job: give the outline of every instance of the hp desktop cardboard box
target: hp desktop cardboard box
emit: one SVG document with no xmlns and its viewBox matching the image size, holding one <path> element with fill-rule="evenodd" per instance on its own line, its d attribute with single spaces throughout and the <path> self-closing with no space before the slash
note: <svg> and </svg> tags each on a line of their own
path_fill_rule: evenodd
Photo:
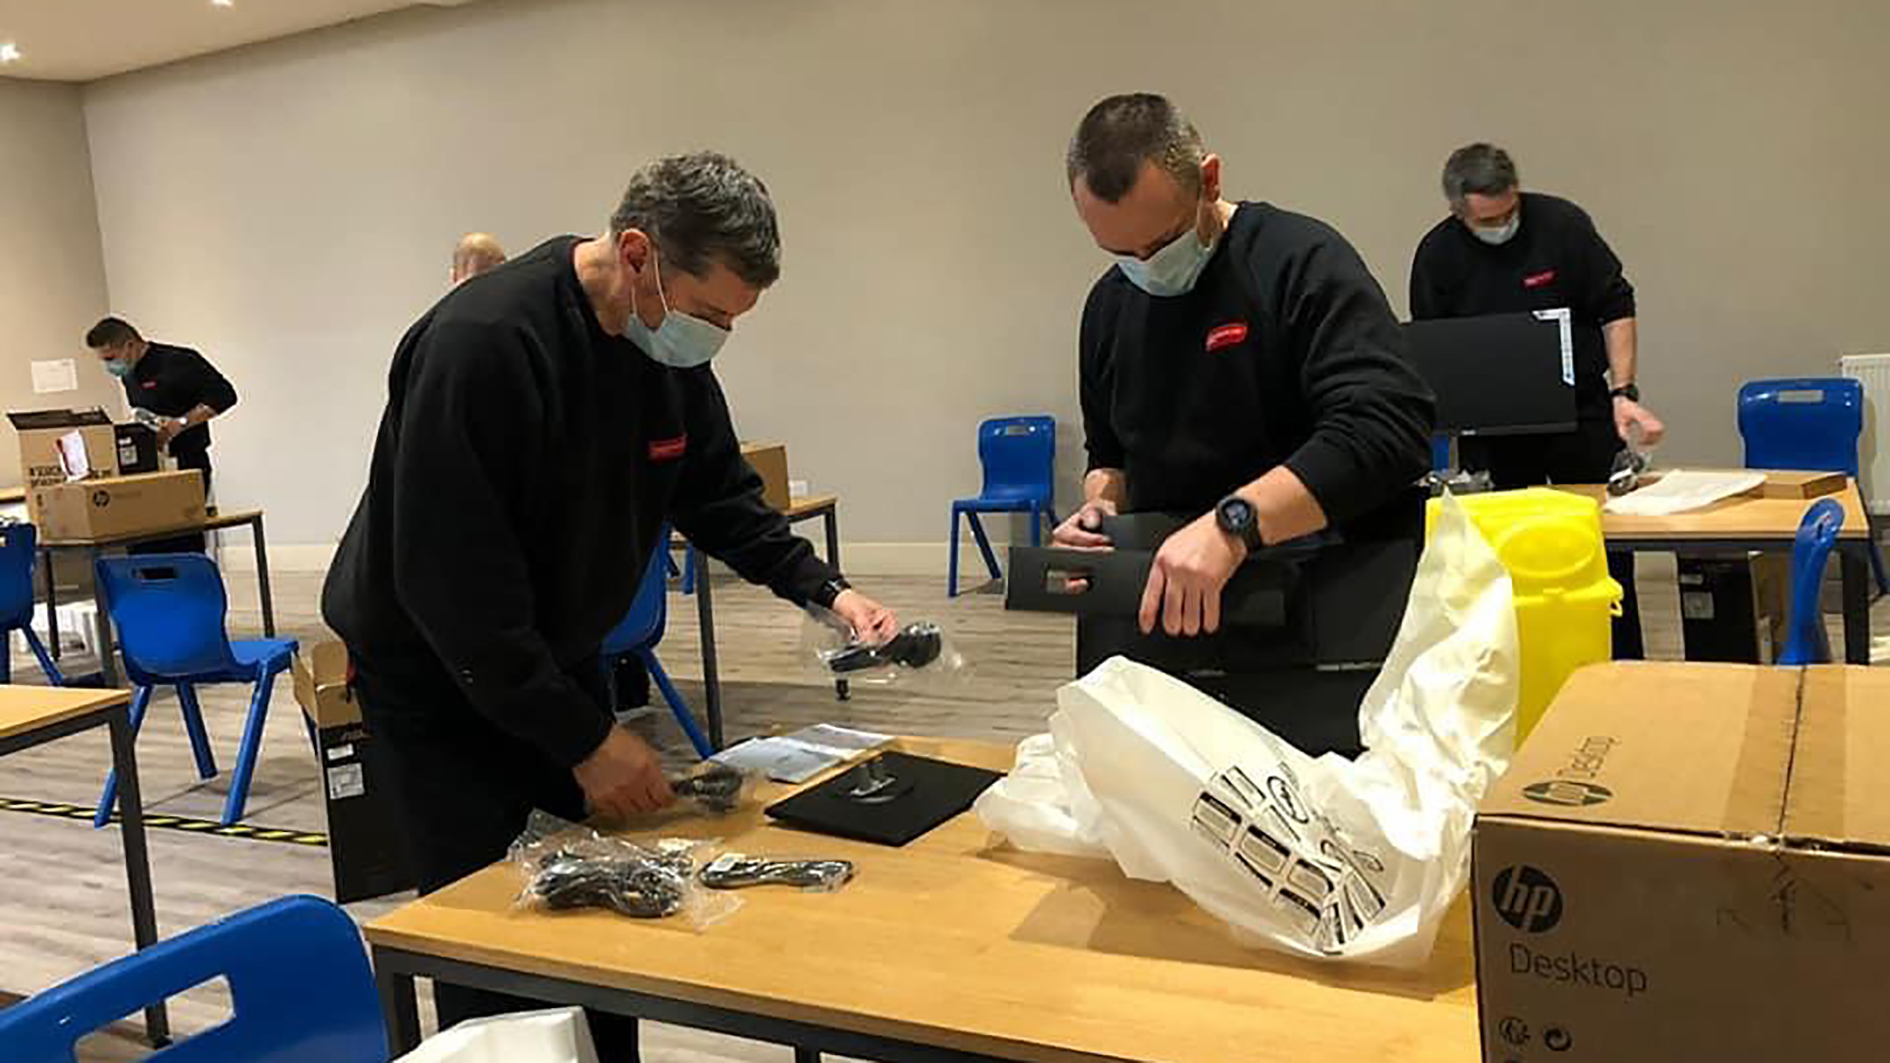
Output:
<svg viewBox="0 0 1890 1063">
<path fill-rule="evenodd" d="M 7 417 L 17 432 L 21 465 L 21 483 L 26 492 L 29 519 L 37 524 L 40 520 L 35 494 L 36 489 L 68 482 L 68 471 L 60 450 L 62 441 L 76 433 L 83 447 L 90 472 L 109 476 L 118 473 L 116 435 L 112 420 L 101 409 L 81 410 L 58 409 L 10 412 Z"/>
<path fill-rule="evenodd" d="M 325 642 L 303 647 L 294 664 L 295 697 L 314 726 L 319 764 L 325 797 L 330 852 L 337 901 L 344 904 L 413 888 L 414 880 L 407 863 L 404 845 L 386 792 L 385 771 L 372 735 L 368 732 L 349 684 L 347 651 L 340 642 Z"/>
<path fill-rule="evenodd" d="M 100 539 L 202 525 L 206 518 L 204 480 L 197 470 L 185 470 L 63 482 L 29 489 L 28 496 L 42 541 Z"/>
<path fill-rule="evenodd" d="M 1842 667 L 1795 669 L 1702 664 L 1596 666 L 1575 675 L 1478 813 L 1473 850 L 1473 891 L 1483 1056 L 1486 1063 L 1619 1063 L 1706 1060 L 1820 1063 L 1883 1057 L 1890 1029 L 1882 982 L 1890 963 L 1890 675 Z"/>
</svg>

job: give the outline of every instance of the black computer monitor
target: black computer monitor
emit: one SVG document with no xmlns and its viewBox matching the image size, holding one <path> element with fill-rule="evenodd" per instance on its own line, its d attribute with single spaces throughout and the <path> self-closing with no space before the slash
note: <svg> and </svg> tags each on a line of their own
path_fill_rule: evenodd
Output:
<svg viewBox="0 0 1890 1063">
<path fill-rule="evenodd" d="M 1479 436 L 1561 433 L 1576 429 L 1576 405 L 1568 311 L 1559 310 L 1418 321 L 1404 325 L 1408 358 L 1437 397 L 1437 432 L 1450 435 Z"/>
</svg>

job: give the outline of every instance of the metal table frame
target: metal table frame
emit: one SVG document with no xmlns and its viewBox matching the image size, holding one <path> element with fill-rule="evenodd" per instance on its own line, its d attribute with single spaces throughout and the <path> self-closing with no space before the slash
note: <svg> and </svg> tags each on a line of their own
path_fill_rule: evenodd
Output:
<svg viewBox="0 0 1890 1063">
<path fill-rule="evenodd" d="M 116 687 L 119 680 L 111 621 L 102 586 L 96 581 L 95 562 L 107 551 L 173 538 L 194 532 L 209 532 L 245 526 L 250 527 L 256 562 L 264 636 L 272 639 L 276 634 L 272 588 L 268 565 L 263 511 L 256 510 L 209 518 L 203 524 L 94 540 L 41 541 L 40 545 L 41 565 L 44 571 L 47 598 L 50 651 L 56 660 L 60 655 L 57 615 L 56 555 L 62 551 L 84 552 L 94 567 L 94 600 L 98 617 L 100 667 L 104 686 Z"/>
<path fill-rule="evenodd" d="M 483 990 L 514 994 L 560 1006 L 581 1006 L 633 1018 L 644 1019 L 794 1047 L 796 1063 L 818 1063 L 824 1053 L 889 1063 L 1000 1063 L 1002 1057 L 982 1055 L 660 996 L 511 970 L 497 966 L 440 958 L 407 950 L 375 946 L 371 951 L 392 1050 L 396 1056 L 412 1051 L 420 1041 L 415 979 L 422 977 Z"/>
<path fill-rule="evenodd" d="M 718 750 L 725 747 L 725 737 L 714 621 L 712 582 L 707 564 L 705 557 L 696 567 L 695 593 L 699 623 L 705 692 L 705 712 L 710 744 Z M 841 568 L 837 515 L 838 496 L 825 499 L 821 505 L 786 514 L 790 525 L 819 517 L 824 523 L 827 562 L 836 569 Z M 847 680 L 835 680 L 836 696 L 843 701 L 850 697 L 850 687 Z M 686 545 L 686 549 L 694 551 L 694 545 Z"/>
<path fill-rule="evenodd" d="M 140 951 L 157 943 L 158 938 L 140 787 L 127 699 L 115 705 L 104 707 L 8 738 L 0 738 L 0 757 L 106 725 L 109 729 L 113 760 L 119 784 L 118 796 L 123 845 L 135 945 Z M 144 1009 L 147 1038 L 153 1047 L 162 1047 L 171 1041 L 166 1003 L 160 1001 Z"/>
<path fill-rule="evenodd" d="M 1834 550 L 1839 555 L 1844 629 L 1843 662 L 1854 665 L 1869 665 L 1871 644 L 1870 625 L 1870 601 L 1872 580 L 1869 539 L 1839 539 Z M 1640 553 L 1708 554 L 1715 553 L 1789 553 L 1794 546 L 1792 538 L 1627 538 L 1611 537 L 1606 540 L 1607 550 Z"/>
</svg>

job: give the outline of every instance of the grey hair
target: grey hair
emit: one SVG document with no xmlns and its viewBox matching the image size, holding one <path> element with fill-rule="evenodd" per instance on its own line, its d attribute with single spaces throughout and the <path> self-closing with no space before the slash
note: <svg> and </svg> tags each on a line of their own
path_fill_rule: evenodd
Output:
<svg viewBox="0 0 1890 1063">
<path fill-rule="evenodd" d="M 1132 188 L 1144 164 L 1150 162 L 1174 177 L 1185 193 L 1197 196 L 1201 189 L 1201 166 L 1207 154 L 1200 133 L 1170 100 L 1157 94 L 1140 93 L 1111 96 L 1094 105 L 1081 121 L 1071 141 L 1066 158 L 1066 177 L 1072 185 L 1082 177 L 1090 193 L 1107 203 L 1118 203 Z"/>
<path fill-rule="evenodd" d="M 715 263 L 722 263 L 747 284 L 764 289 L 779 279 L 781 242 L 775 208 L 765 185 L 726 155 L 705 151 L 665 157 L 645 165 L 634 174 L 610 222 L 613 237 L 634 228 L 645 233 L 655 243 L 664 263 L 698 277 L 705 276 Z"/>
<path fill-rule="evenodd" d="M 1444 167 L 1442 181 L 1443 194 L 1454 208 L 1461 208 L 1469 194 L 1493 196 L 1506 194 L 1519 186 L 1519 176 L 1515 164 L 1507 151 L 1487 143 L 1475 143 L 1459 149 L 1451 154 Z"/>
</svg>

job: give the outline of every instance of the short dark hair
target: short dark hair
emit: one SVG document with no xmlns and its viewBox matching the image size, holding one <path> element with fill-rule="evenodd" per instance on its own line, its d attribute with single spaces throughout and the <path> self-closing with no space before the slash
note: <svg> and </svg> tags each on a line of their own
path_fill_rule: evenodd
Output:
<svg viewBox="0 0 1890 1063">
<path fill-rule="evenodd" d="M 96 350 L 117 346 L 142 339 L 137 329 L 124 320 L 114 316 L 107 316 L 99 321 L 86 332 L 85 341 L 87 347 Z"/>
<path fill-rule="evenodd" d="M 726 155 L 707 151 L 664 157 L 637 170 L 610 222 L 613 236 L 635 228 L 649 235 L 668 264 L 700 278 L 719 260 L 747 284 L 764 289 L 779 278 L 781 241 L 775 209 L 765 184 Z"/>
<path fill-rule="evenodd" d="M 1133 186 L 1145 163 L 1151 162 L 1174 177 L 1186 193 L 1197 194 L 1201 187 L 1201 166 L 1206 154 L 1200 133 L 1171 101 L 1158 94 L 1137 93 L 1111 96 L 1094 105 L 1082 119 L 1072 139 L 1066 156 L 1066 176 L 1072 186 L 1080 176 L 1091 194 L 1108 203 L 1118 203 Z"/>
<path fill-rule="evenodd" d="M 1519 186 L 1518 170 L 1510 155 L 1500 147 L 1480 142 L 1459 149 L 1451 154 L 1444 167 L 1442 181 L 1444 194 L 1453 207 L 1461 206 L 1467 195 L 1473 194 L 1489 196 L 1504 195 Z"/>
</svg>

